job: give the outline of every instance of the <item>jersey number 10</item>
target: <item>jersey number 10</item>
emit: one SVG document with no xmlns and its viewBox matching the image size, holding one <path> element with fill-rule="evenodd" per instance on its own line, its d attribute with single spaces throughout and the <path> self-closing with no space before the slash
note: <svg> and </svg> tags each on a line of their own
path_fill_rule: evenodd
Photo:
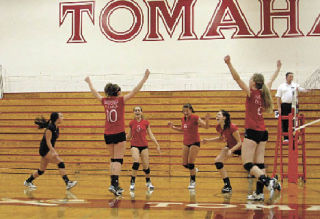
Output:
<svg viewBox="0 0 320 219">
<path fill-rule="evenodd" d="M 107 114 L 106 115 L 108 122 L 112 122 L 110 123 L 118 121 L 117 120 L 117 111 L 114 109 L 110 110 L 111 111 L 107 110 L 106 109 Z"/>
</svg>

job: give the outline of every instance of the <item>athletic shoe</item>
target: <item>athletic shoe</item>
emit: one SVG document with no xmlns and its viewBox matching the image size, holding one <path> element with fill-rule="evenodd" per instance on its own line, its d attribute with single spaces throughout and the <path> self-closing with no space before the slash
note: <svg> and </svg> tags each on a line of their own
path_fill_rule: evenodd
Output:
<svg viewBox="0 0 320 219">
<path fill-rule="evenodd" d="M 146 185 L 149 190 L 153 190 L 154 188 L 154 187 L 151 182 L 152 181 L 148 182 L 147 181 Z"/>
<path fill-rule="evenodd" d="M 118 187 L 118 191 L 122 194 L 124 191 L 125 190 L 120 187 Z"/>
<path fill-rule="evenodd" d="M 281 185 L 278 180 L 278 176 L 276 174 L 275 178 L 277 181 L 276 182 L 275 189 L 278 189 L 276 190 L 281 191 L 281 187 L 282 189 Z"/>
<path fill-rule="evenodd" d="M 29 182 L 25 181 L 24 184 L 24 186 L 28 187 L 32 189 L 36 189 L 37 187 L 31 182 Z"/>
<path fill-rule="evenodd" d="M 112 184 L 109 188 L 109 191 L 115 195 L 116 196 L 121 196 L 124 190 L 118 186 L 119 187 L 114 187 Z"/>
<path fill-rule="evenodd" d="M 222 189 L 222 193 L 228 193 L 232 192 L 232 187 L 227 185 L 225 185 Z"/>
<path fill-rule="evenodd" d="M 195 189 L 196 185 L 196 182 L 192 180 L 191 180 L 189 185 L 188 188 L 189 189 Z"/>
<path fill-rule="evenodd" d="M 248 195 L 247 199 L 249 200 L 256 201 L 263 201 L 264 199 L 264 194 L 263 193 L 257 194 L 254 192 L 252 193 L 254 194 Z"/>
<path fill-rule="evenodd" d="M 135 189 L 135 183 L 131 183 L 130 186 L 130 191 L 136 190 Z"/>
<path fill-rule="evenodd" d="M 66 186 L 67 191 L 68 190 L 72 188 L 77 185 L 77 181 L 68 181 L 67 185 Z"/>
<path fill-rule="evenodd" d="M 277 177 L 275 178 L 270 179 L 268 187 L 267 187 L 270 192 L 270 198 L 272 198 L 274 194 L 275 189 L 277 189 L 279 191 L 281 190 L 281 186 L 277 179 Z"/>
</svg>

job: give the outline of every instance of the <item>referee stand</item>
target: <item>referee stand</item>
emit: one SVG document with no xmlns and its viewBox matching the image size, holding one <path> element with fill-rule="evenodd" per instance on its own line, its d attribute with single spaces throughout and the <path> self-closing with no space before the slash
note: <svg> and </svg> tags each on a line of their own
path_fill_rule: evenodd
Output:
<svg viewBox="0 0 320 219">
<path fill-rule="evenodd" d="M 306 183 L 306 160 L 305 137 L 305 128 L 294 130 L 298 127 L 302 126 L 305 122 L 305 118 L 303 114 L 295 116 L 294 117 L 296 108 L 292 108 L 291 113 L 287 116 L 279 115 L 278 119 L 277 138 L 276 143 L 274 163 L 273 176 L 275 176 L 277 172 L 278 164 L 278 157 L 280 160 L 280 170 L 281 180 L 283 183 L 283 178 L 288 178 L 288 182 L 293 183 L 297 183 L 300 176 Z M 287 173 L 284 173 L 284 167 L 283 169 L 284 163 L 283 158 L 285 149 L 287 149 L 288 158 L 287 167 Z M 282 132 L 282 120 L 288 120 L 288 132 Z M 299 147 L 301 151 L 301 162 L 303 171 L 299 174 Z M 283 141 L 283 136 L 288 136 L 288 141 Z"/>
</svg>

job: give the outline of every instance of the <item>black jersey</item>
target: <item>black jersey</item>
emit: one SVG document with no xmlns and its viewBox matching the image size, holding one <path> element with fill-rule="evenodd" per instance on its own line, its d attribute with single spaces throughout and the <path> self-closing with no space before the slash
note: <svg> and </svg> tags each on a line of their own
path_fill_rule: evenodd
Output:
<svg viewBox="0 0 320 219">
<path fill-rule="evenodd" d="M 50 130 L 52 133 L 51 143 L 54 148 L 55 144 L 55 143 L 59 136 L 59 128 L 57 128 L 54 124 L 50 123 L 48 127 L 47 126 L 46 131 Z M 49 148 L 46 141 L 46 138 L 45 134 L 44 134 L 40 144 L 40 147 L 39 152 L 41 156 L 45 156 L 49 151 Z"/>
</svg>

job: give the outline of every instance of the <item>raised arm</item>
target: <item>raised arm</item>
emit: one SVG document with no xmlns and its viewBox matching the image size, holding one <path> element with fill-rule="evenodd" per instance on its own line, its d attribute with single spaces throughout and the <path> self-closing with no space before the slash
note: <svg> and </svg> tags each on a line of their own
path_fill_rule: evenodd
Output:
<svg viewBox="0 0 320 219">
<path fill-rule="evenodd" d="M 89 76 L 88 76 L 85 78 L 85 82 L 87 82 L 91 92 L 101 103 L 102 97 L 95 89 L 92 84 L 91 80 Z"/>
<path fill-rule="evenodd" d="M 149 125 L 147 129 L 148 134 L 152 141 L 156 144 L 158 153 L 161 154 L 160 145 L 158 143 L 151 130 L 150 125 Z"/>
<path fill-rule="evenodd" d="M 205 117 L 205 121 L 203 121 L 200 117 L 198 122 L 201 127 L 208 129 L 209 127 L 210 114 L 208 112 Z"/>
<path fill-rule="evenodd" d="M 271 90 L 272 84 L 277 77 L 280 71 L 282 64 L 280 60 L 277 61 L 277 66 L 276 70 L 272 76 L 270 80 L 267 84 L 268 89 Z"/>
<path fill-rule="evenodd" d="M 124 102 L 128 101 L 130 99 L 138 92 L 139 92 L 142 87 L 147 80 L 150 74 L 150 73 L 149 69 L 146 69 L 145 74 L 143 78 L 133 90 L 129 93 L 124 96 Z"/>
<path fill-rule="evenodd" d="M 231 63 L 231 59 L 229 55 L 227 55 L 224 59 L 224 60 L 228 67 L 231 73 L 233 78 L 237 83 L 242 90 L 246 92 L 249 97 L 250 95 L 250 90 L 248 86 L 244 83 L 237 72 L 234 68 L 232 64 Z"/>
<path fill-rule="evenodd" d="M 182 128 L 180 127 L 178 127 L 174 126 L 172 122 L 168 122 L 168 124 L 169 128 L 170 128 L 177 131 L 183 132 Z"/>
</svg>

